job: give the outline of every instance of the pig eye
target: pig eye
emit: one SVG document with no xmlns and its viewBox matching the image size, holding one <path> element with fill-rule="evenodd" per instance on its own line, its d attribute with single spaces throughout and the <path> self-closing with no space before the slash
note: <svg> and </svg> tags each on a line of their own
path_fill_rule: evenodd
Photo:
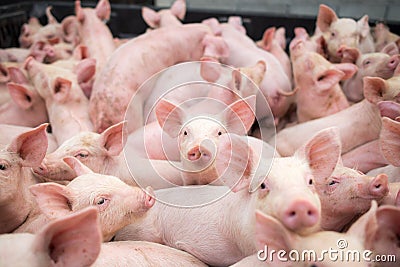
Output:
<svg viewBox="0 0 400 267">
<path fill-rule="evenodd" d="M 80 151 L 73 157 L 80 159 L 84 159 L 88 157 L 89 155 L 90 154 L 86 151 Z"/>
<path fill-rule="evenodd" d="M 366 60 L 364 63 L 364 65 L 368 65 L 372 62 L 370 60 Z"/>
<path fill-rule="evenodd" d="M 335 32 L 332 32 L 331 35 L 331 37 L 335 37 L 336 36 Z"/>
<path fill-rule="evenodd" d="M 184 131 L 184 135 L 187 136 L 188 135 L 187 131 Z"/>
<path fill-rule="evenodd" d="M 4 171 L 8 168 L 7 164 L 3 163 L 0 163 L 0 170 Z"/>
<path fill-rule="evenodd" d="M 222 132 L 220 130 L 218 133 L 218 136 L 221 136 L 222 134 Z"/>
<path fill-rule="evenodd" d="M 311 179 L 309 179 L 308 183 L 309 185 L 313 185 L 313 180 Z"/>
<path fill-rule="evenodd" d="M 338 184 L 338 181 L 332 180 L 327 184 L 330 186 L 335 186 L 333 185 Z"/>
<path fill-rule="evenodd" d="M 96 201 L 96 205 L 101 205 L 105 204 L 106 200 L 107 199 L 100 197 L 102 198 L 100 198 Z"/>
</svg>

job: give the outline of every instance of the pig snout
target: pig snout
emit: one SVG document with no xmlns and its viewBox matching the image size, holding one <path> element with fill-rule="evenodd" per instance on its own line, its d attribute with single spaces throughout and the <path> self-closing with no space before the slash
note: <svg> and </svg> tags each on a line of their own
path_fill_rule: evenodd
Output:
<svg viewBox="0 0 400 267">
<path fill-rule="evenodd" d="M 195 161 L 201 158 L 201 156 L 204 160 L 209 161 L 211 158 L 211 152 L 207 149 L 203 147 L 199 146 L 196 146 L 189 150 L 189 151 L 187 154 L 187 158 L 191 161 Z"/>
<path fill-rule="evenodd" d="M 399 55 L 392 55 L 394 56 L 390 57 L 389 61 L 387 66 L 388 66 L 389 69 L 394 70 L 395 70 L 399 63 L 400 62 Z"/>
<path fill-rule="evenodd" d="M 283 212 L 281 220 L 285 226 L 289 229 L 293 231 L 297 231 L 303 228 L 311 227 L 317 224 L 320 216 L 319 211 L 313 204 L 306 200 L 297 200 L 290 204 L 288 208 Z"/>
<path fill-rule="evenodd" d="M 388 178 L 386 174 L 379 174 L 378 176 L 373 179 L 369 185 L 368 189 L 370 194 L 373 196 L 378 197 L 383 197 L 387 195 L 389 191 L 388 184 Z"/>
</svg>

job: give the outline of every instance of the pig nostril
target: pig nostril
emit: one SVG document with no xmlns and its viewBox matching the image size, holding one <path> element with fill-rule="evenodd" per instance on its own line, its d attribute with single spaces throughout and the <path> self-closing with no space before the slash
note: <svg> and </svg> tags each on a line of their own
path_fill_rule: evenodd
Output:
<svg viewBox="0 0 400 267">
<path fill-rule="evenodd" d="M 289 213 L 290 218 L 291 217 L 295 217 L 296 216 L 296 212 L 294 211 L 293 211 Z"/>
<path fill-rule="evenodd" d="M 379 184 L 374 186 L 376 187 L 374 188 L 379 189 L 381 186 L 381 184 Z"/>
<path fill-rule="evenodd" d="M 310 210 L 306 213 L 310 216 L 312 216 L 314 213 Z"/>
</svg>

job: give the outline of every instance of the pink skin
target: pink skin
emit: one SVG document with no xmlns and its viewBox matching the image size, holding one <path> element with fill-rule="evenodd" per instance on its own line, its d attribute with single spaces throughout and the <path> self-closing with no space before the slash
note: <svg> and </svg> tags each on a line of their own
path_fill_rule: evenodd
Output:
<svg viewBox="0 0 400 267">
<path fill-rule="evenodd" d="M 157 119 L 162 131 L 166 132 L 171 138 L 177 138 L 177 146 L 180 152 L 180 159 L 184 172 L 182 175 L 184 180 L 183 185 L 200 184 L 207 184 L 213 182 L 217 177 L 215 167 L 213 163 L 216 153 L 216 149 L 221 135 L 228 132 L 242 135 L 246 135 L 254 121 L 255 97 L 254 95 L 247 98 L 238 100 L 226 107 L 215 115 L 207 114 L 208 108 L 207 102 L 203 103 L 207 108 L 207 110 L 203 108 L 201 114 L 191 114 L 184 109 L 166 100 L 161 99 L 156 106 L 156 113 Z M 160 134 L 159 140 L 162 138 Z"/>
<path fill-rule="evenodd" d="M 301 27 L 296 27 L 294 30 L 295 36 L 291 41 L 289 45 L 289 51 L 291 52 L 294 45 L 298 43 L 299 40 L 302 40 L 304 42 L 305 50 L 308 51 L 312 52 L 316 52 L 320 54 L 324 57 L 326 58 L 327 57 L 325 51 L 326 44 L 322 36 L 318 36 L 317 31 L 316 34 L 311 37 L 310 37 L 305 28 Z M 318 30 L 317 28 L 316 31 Z"/>
<path fill-rule="evenodd" d="M 108 0 L 99 0 L 97 4 L 96 8 L 82 8 L 80 0 L 75 0 L 75 13 L 79 23 L 78 27 L 80 39 L 80 43 L 88 48 L 89 59 L 90 58 L 96 59 L 96 76 L 100 74 L 104 66 L 106 66 L 108 59 L 115 50 L 116 46 L 113 40 L 112 34 L 109 28 L 103 21 L 105 20 L 109 20 L 111 12 L 111 7 Z"/>
<path fill-rule="evenodd" d="M 58 266 L 62 267 L 73 266 L 90 266 L 96 259 L 100 252 L 101 242 L 101 233 L 98 218 L 98 213 L 96 208 L 89 208 L 51 222 L 40 230 L 36 235 L 25 233 L 2 235 L 0 237 L 0 245 L 2 248 L 0 255 L 3 264 L 7 266 L 14 266 L 51 267 Z"/>
<path fill-rule="evenodd" d="M 10 81 L 7 85 L 9 94 L 12 100 L 0 106 L 0 123 L 5 124 L 10 124 L 29 127 L 35 127 L 43 123 L 48 122 L 48 118 L 47 111 L 44 100 L 39 95 L 36 89 L 31 84 L 23 70 L 15 67 L 10 67 L 8 70 L 10 74 Z"/>
<path fill-rule="evenodd" d="M 154 194 L 151 187 L 146 188 L 147 193 L 138 187 L 132 187 L 124 183 L 118 178 L 114 176 L 108 176 L 94 173 L 75 158 L 69 157 L 63 159 L 73 170 L 78 176 L 66 186 L 61 185 L 54 183 L 41 183 L 30 187 L 30 191 L 34 196 L 40 210 L 29 217 L 26 222 L 15 231 L 35 233 L 45 224 L 54 219 L 65 216 L 69 214 L 85 208 L 89 206 L 94 206 L 99 210 L 100 220 L 103 237 L 103 241 L 110 241 L 117 231 L 127 225 L 141 218 L 154 204 L 156 200 L 147 194 Z"/>
<path fill-rule="evenodd" d="M 49 120 L 52 126 L 53 132 L 58 144 L 62 144 L 66 140 L 80 132 L 85 131 L 91 131 L 93 127 L 88 114 L 88 106 L 89 102 L 79 86 L 78 81 L 79 73 L 76 74 L 71 71 L 49 65 L 42 64 L 36 61 L 32 58 L 28 58 L 25 63 L 25 67 L 32 81 L 40 96 L 44 99 L 49 116 Z M 94 66 L 90 66 L 92 69 Z"/>
<path fill-rule="evenodd" d="M 375 200 L 380 204 L 389 193 L 387 174 L 380 174 L 375 177 L 368 176 L 360 172 L 350 168 L 344 167 L 340 162 L 333 172 L 328 178 L 324 178 L 320 180 L 316 180 L 315 187 L 321 201 L 322 212 L 321 215 L 321 228 L 325 230 L 341 231 L 353 222 L 359 215 L 364 213 L 370 208 L 371 200 Z"/>
<path fill-rule="evenodd" d="M 63 42 L 61 42 L 52 46 L 52 53 L 48 53 L 46 57 L 43 59 L 44 63 L 52 63 L 58 60 L 67 59 L 71 57 L 72 57 L 74 48 L 75 47 L 71 44 Z"/>
<path fill-rule="evenodd" d="M 348 62 L 356 64 L 358 68 L 357 74 L 343 83 L 343 90 L 349 100 L 354 102 L 358 102 L 364 98 L 363 93 L 363 85 L 362 78 L 368 76 L 375 77 L 379 77 L 384 79 L 388 79 L 392 77 L 396 68 L 400 61 L 399 50 L 395 44 L 392 43 L 385 46 L 381 52 L 369 53 L 361 54 L 357 48 L 342 47 L 339 49 L 343 56 L 342 62 Z"/>
<path fill-rule="evenodd" d="M 23 133 L 17 136 L 6 146 L 2 146 L 2 150 L 0 154 L 0 182 L 1 186 L 0 193 L 0 225 L 1 233 L 5 233 L 12 232 L 22 224 L 29 215 L 32 209 L 30 195 L 28 189 L 29 186 L 37 183 L 32 174 L 29 168 L 38 166 L 46 154 L 47 144 L 47 139 L 45 130 L 47 126 L 44 124 L 32 130 Z"/>
<path fill-rule="evenodd" d="M 149 185 L 156 189 L 171 187 L 171 184 L 179 184 L 182 182 L 179 169 L 174 168 L 168 161 L 152 161 L 140 158 L 127 147 L 123 153 L 125 135 L 123 132 L 123 123 L 119 123 L 109 128 L 101 134 L 90 132 L 83 132 L 73 137 L 65 142 L 54 152 L 46 155 L 40 166 L 33 168 L 33 172 L 38 179 L 42 181 L 65 183 L 71 181 L 75 176 L 73 171 L 62 159 L 65 157 L 75 157 L 92 170 L 97 173 L 108 175 L 116 176 L 129 185 L 136 186 L 139 180 L 142 187 Z M 132 168 L 128 169 L 127 163 L 131 166 L 137 163 L 140 168 Z"/>
<path fill-rule="evenodd" d="M 295 208 L 296 214 L 289 213 L 289 217 L 300 216 L 307 205 L 303 206 L 304 202 L 311 201 L 315 213 L 309 212 L 310 219 L 297 224 L 293 229 L 297 232 L 310 232 L 314 230 L 319 218 L 319 199 L 308 182 L 315 175 L 329 175 L 329 170 L 333 170 L 336 163 L 333 158 L 339 156 L 339 144 L 330 129 L 312 140 L 307 146 L 294 157 L 290 158 L 274 159 L 273 167 L 266 180 L 265 173 L 255 169 L 268 169 L 269 166 L 258 165 L 258 158 L 262 156 L 263 164 L 272 160 L 270 153 L 265 157 L 250 151 L 260 151 L 260 146 L 249 148 L 247 143 L 239 136 L 233 134 L 223 135 L 219 146 L 221 153 L 217 158 L 222 160 L 217 164 L 224 173 L 221 178 L 230 188 L 223 186 L 191 186 L 188 191 L 181 192 L 182 188 L 174 188 L 156 191 L 156 196 L 163 198 L 173 193 L 183 201 L 189 197 L 185 193 L 189 194 L 197 199 L 218 195 L 222 192 L 233 191 L 217 201 L 191 209 L 185 209 L 157 202 L 140 224 L 133 224 L 120 231 L 116 236 L 116 240 L 145 240 L 163 244 L 187 251 L 209 265 L 229 265 L 256 252 L 253 240 L 255 221 L 254 213 L 257 208 L 269 213 L 286 218 L 283 206 Z M 283 190 L 279 185 L 287 188 L 291 184 L 291 190 Z M 265 144 L 264 149 L 269 150 L 273 154 L 273 150 Z M 293 206 L 286 199 L 291 199 L 298 198 L 293 202 Z M 251 156 L 251 162 L 246 161 L 246 156 Z M 241 215 L 237 216 L 237 210 L 241 210 Z M 226 157 L 231 159 L 227 164 Z M 282 206 L 276 207 L 277 202 Z M 224 257 L 220 257 L 223 250 Z M 325 157 L 321 157 L 320 151 Z"/>
<path fill-rule="evenodd" d="M 156 28 L 168 26 L 178 26 L 182 24 L 181 20 L 183 20 L 186 13 L 186 0 L 176 0 L 169 9 L 162 9 L 158 12 L 151 9 L 147 7 L 142 7 L 142 15 L 143 19 L 147 24 L 150 28 Z"/>
<path fill-rule="evenodd" d="M 292 155 L 297 148 L 303 144 L 308 136 L 322 129 L 335 126 L 339 128 L 342 145 L 342 153 L 345 153 L 358 146 L 377 139 L 381 128 L 381 120 L 377 103 L 381 101 L 390 100 L 399 102 L 399 86 L 400 76 L 395 70 L 395 74 L 391 79 L 386 80 L 376 77 L 366 77 L 363 79 L 364 87 L 364 94 L 366 99 L 350 107 L 335 114 L 322 118 L 303 123 L 281 130 L 276 136 L 277 151 L 283 156 Z M 395 69 L 400 71 L 400 68 Z"/>
<path fill-rule="evenodd" d="M 375 49 L 372 36 L 370 32 L 369 21 L 368 15 L 365 15 L 357 21 L 349 18 L 338 18 L 334 10 L 323 4 L 320 4 L 316 25 L 319 29 L 327 45 L 328 59 L 332 62 L 336 63 L 340 62 L 340 55 L 338 52 L 339 48 L 343 45 L 350 47 L 357 48 L 363 53 L 375 52 Z"/>
<path fill-rule="evenodd" d="M 229 23 L 224 23 L 220 24 L 214 19 L 210 19 L 202 22 L 211 25 L 216 25 L 221 29 L 223 37 L 229 47 L 229 57 L 222 58 L 221 62 L 230 65 L 237 67 L 252 66 L 261 60 L 265 62 L 266 66 L 266 71 L 264 77 L 259 86 L 262 93 L 268 102 L 269 105 L 275 118 L 280 118 L 286 113 L 293 100 L 292 98 L 285 96 L 292 91 L 292 87 L 291 82 L 280 63 L 271 53 L 257 47 L 254 41 L 240 31 L 233 25 Z M 258 98 L 257 103 L 257 117 L 260 121 L 266 116 L 264 107 L 265 103 L 261 98 Z"/>
<path fill-rule="evenodd" d="M 304 251 L 315 251 L 317 256 L 323 255 L 323 250 L 327 251 L 331 248 L 337 248 L 337 242 L 342 239 L 346 240 L 348 246 L 342 250 L 345 256 L 354 251 L 364 251 L 371 248 L 374 241 L 370 240 L 369 235 L 378 233 L 376 223 L 372 227 L 371 225 L 374 221 L 381 208 L 377 210 L 377 205 L 374 201 L 370 210 L 357 220 L 349 230 L 344 233 L 340 233 L 333 231 L 322 231 L 305 236 L 301 236 L 286 229 L 282 223 L 258 210 L 256 213 L 256 224 L 255 237 L 258 250 L 265 250 L 267 245 L 268 253 L 272 250 L 278 251 L 283 249 L 286 253 L 285 257 L 290 261 L 281 262 L 275 254 L 272 262 L 268 260 L 264 263 L 274 266 L 297 266 L 320 266 L 320 263 L 327 267 L 344 266 L 362 266 L 367 267 L 369 263 L 361 257 L 361 261 L 352 261 L 348 263 L 344 261 L 339 261 L 329 257 L 325 257 L 317 262 L 308 260 L 302 261 L 296 263 L 289 260 L 288 253 L 292 250 L 298 251 L 300 255 Z M 386 246 L 394 243 L 386 240 Z M 382 255 L 387 255 L 387 251 L 382 251 Z M 375 259 L 371 255 L 369 259 Z M 383 224 L 377 227 L 384 227 Z M 382 240 L 383 238 L 377 237 Z"/>
<path fill-rule="evenodd" d="M 19 67 L 21 63 L 9 62 L 2 62 L 4 63 L 0 63 L 0 106 L 4 104 L 8 103 L 11 101 L 11 97 L 8 91 L 7 83 L 10 82 L 11 77 L 8 68 L 11 67 Z"/>
<path fill-rule="evenodd" d="M 383 156 L 381 152 L 380 147 L 379 140 L 374 140 L 355 148 L 341 156 L 345 167 L 354 168 L 364 173 L 366 173 L 373 169 L 385 166 L 388 164 L 387 160 Z"/>
<path fill-rule="evenodd" d="M 138 37 L 131 40 L 115 52 L 94 82 L 92 94 L 90 101 L 90 116 L 94 124 L 95 132 L 102 132 L 111 125 L 121 121 L 123 119 L 131 97 L 143 82 L 152 75 L 165 68 L 180 62 L 198 60 L 203 56 L 209 56 L 218 58 L 219 54 L 225 55 L 227 52 L 226 44 L 220 39 L 212 35 L 210 28 L 201 24 L 190 24 L 186 25 L 161 28 L 153 31 L 147 32 Z M 133 110 L 129 110 L 128 125 L 129 133 L 143 126 L 142 109 L 143 102 L 148 96 L 139 94 L 134 97 L 139 103 L 136 105 L 129 105 Z M 149 62 L 157 62 L 157 64 L 149 64 Z M 142 58 L 139 62 L 136 58 Z"/>
<path fill-rule="evenodd" d="M 293 66 L 294 83 L 296 88 L 297 117 L 299 123 L 327 116 L 336 113 L 349 107 L 349 104 L 341 88 L 339 81 L 350 78 L 357 71 L 357 67 L 351 63 L 332 64 L 322 56 L 315 52 L 308 52 L 303 41 L 299 40 L 298 43 L 294 44 L 291 51 L 291 58 Z"/>
<path fill-rule="evenodd" d="M 285 28 L 281 27 L 277 29 L 275 27 L 271 27 L 266 29 L 261 40 L 256 43 L 259 47 L 269 52 L 276 57 L 276 58 L 281 64 L 286 74 L 290 81 L 293 81 L 292 66 L 289 57 L 285 50 L 286 48 L 286 43 Z"/>
<path fill-rule="evenodd" d="M 400 206 L 400 183 L 398 182 L 392 182 L 394 183 L 389 183 L 389 192 L 382 202 L 381 205 L 389 205 Z"/>
<path fill-rule="evenodd" d="M 28 23 L 23 24 L 21 28 L 21 33 L 19 37 L 19 43 L 22 48 L 28 48 L 32 43 L 32 39 L 31 41 L 32 35 L 33 35 L 39 31 L 43 26 L 42 26 L 37 18 L 33 17 L 29 19 Z"/>
<path fill-rule="evenodd" d="M 375 49 L 376 51 L 380 51 L 388 44 L 392 42 L 398 43 L 399 39 L 400 39 L 399 35 L 392 33 L 388 27 L 382 23 L 378 23 L 373 29 L 373 33 L 375 45 Z"/>
<path fill-rule="evenodd" d="M 22 62 L 29 56 L 30 52 L 30 50 L 29 49 L 21 48 L 7 48 L 5 49 L 0 49 L 0 62 Z"/>
</svg>

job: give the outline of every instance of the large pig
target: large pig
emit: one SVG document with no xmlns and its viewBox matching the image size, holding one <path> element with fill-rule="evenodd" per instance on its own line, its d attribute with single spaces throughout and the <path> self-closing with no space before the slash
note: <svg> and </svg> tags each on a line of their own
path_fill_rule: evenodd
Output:
<svg viewBox="0 0 400 267">
<path fill-rule="evenodd" d="M 176 0 L 169 9 L 162 9 L 157 12 L 150 8 L 146 7 L 142 7 L 142 15 L 143 19 L 147 24 L 150 28 L 156 28 L 168 26 L 172 26 L 181 25 L 181 20 L 183 20 L 185 16 L 186 12 L 186 0 Z"/>
<path fill-rule="evenodd" d="M 349 107 L 349 104 L 343 92 L 339 82 L 351 78 L 358 69 L 355 65 L 350 63 L 332 64 L 318 53 L 308 51 L 303 41 L 300 40 L 291 47 L 291 58 L 293 69 L 294 82 L 296 90 L 297 117 L 299 123 L 327 116 L 336 113 Z"/>
<path fill-rule="evenodd" d="M 0 106 L 0 123 L 17 125 L 31 127 L 35 127 L 43 123 L 48 122 L 47 110 L 44 101 L 37 91 L 32 85 L 25 73 L 21 69 L 14 67 L 9 68 L 10 81 L 7 85 L 9 93 L 12 99 L 13 100 Z"/>
<path fill-rule="evenodd" d="M 222 55 L 226 55 L 228 50 L 224 41 L 217 37 L 213 36 L 213 33 L 208 26 L 201 24 L 188 24 L 186 25 L 166 27 L 153 30 L 145 33 L 129 41 L 114 52 L 105 66 L 94 82 L 92 94 L 90 101 L 90 116 L 94 125 L 95 131 L 100 133 L 110 126 L 123 120 L 130 101 L 133 95 L 138 104 L 133 103 L 129 107 L 128 115 L 132 117 L 128 122 L 129 133 L 143 126 L 143 118 L 142 113 L 143 103 L 148 95 L 135 94 L 141 84 L 152 75 L 165 68 L 180 62 L 198 60 L 204 56 L 209 56 L 217 58 Z"/>
<path fill-rule="evenodd" d="M 275 139 L 278 152 L 283 156 L 292 155 L 297 148 L 301 146 L 310 135 L 315 132 L 328 127 L 336 126 L 339 128 L 342 145 L 342 153 L 345 153 L 358 146 L 378 138 L 381 127 L 381 119 L 378 107 L 376 105 L 379 101 L 389 100 L 400 101 L 398 98 L 400 93 L 398 85 L 400 78 L 399 74 L 387 80 L 376 77 L 366 77 L 363 79 L 364 87 L 364 94 L 366 99 L 360 102 L 355 104 L 348 108 L 332 115 L 303 123 L 290 127 L 284 129 L 277 134 Z"/>
<path fill-rule="evenodd" d="M 46 154 L 47 144 L 46 129 L 47 125 L 44 124 L 30 131 L 25 132 L 17 136 L 6 146 L 1 145 L 0 162 L 0 214 L 0 233 L 12 232 L 22 224 L 23 224 L 30 213 L 32 208 L 30 194 L 28 190 L 29 186 L 37 183 L 32 174 L 30 168 L 38 166 Z"/>
<path fill-rule="evenodd" d="M 40 63 L 36 61 L 32 58 L 28 58 L 24 65 L 27 71 L 31 80 L 39 94 L 44 99 L 49 116 L 49 120 L 52 126 L 54 136 L 56 137 L 58 144 L 62 144 L 66 140 L 78 133 L 82 131 L 91 131 L 93 127 L 88 114 L 89 107 L 88 106 L 89 102 L 78 83 L 80 76 L 90 77 L 87 73 L 94 73 L 93 68 L 96 67 L 92 64 L 85 64 L 85 61 L 81 61 L 85 68 L 76 68 L 80 71 L 74 74 L 72 71 L 57 67 Z"/>
<path fill-rule="evenodd" d="M 221 60 L 222 63 L 238 67 L 253 66 L 260 60 L 264 61 L 267 67 L 264 77 L 259 86 L 261 93 L 257 99 L 256 117 L 260 120 L 271 114 L 267 114 L 267 110 L 265 107 L 265 98 L 267 101 L 273 114 L 277 120 L 285 114 L 293 100 L 293 99 L 287 96 L 291 93 L 292 87 L 291 82 L 280 63 L 272 54 L 258 47 L 252 39 L 241 32 L 234 23 L 225 23 L 219 24 L 218 20 L 211 18 L 202 22 L 213 27 L 219 27 L 222 32 L 222 36 L 229 46 L 229 57 L 223 57 Z"/>
<path fill-rule="evenodd" d="M 43 225 L 54 219 L 61 217 L 85 208 L 89 206 L 95 206 L 99 211 L 100 221 L 104 242 L 110 241 L 117 231 L 129 224 L 134 222 L 146 213 L 145 212 L 153 206 L 155 201 L 149 194 L 154 194 L 151 187 L 146 188 L 148 194 L 138 187 L 132 187 L 126 184 L 116 177 L 98 174 L 94 173 L 75 158 L 69 157 L 63 160 L 76 172 L 77 177 L 66 186 L 54 183 L 42 183 L 34 185 L 29 188 L 35 199 L 39 207 L 15 232 L 29 232 L 34 233 L 41 229 Z"/>
<path fill-rule="evenodd" d="M 182 251 L 158 244 L 147 242 L 133 242 L 129 241 L 125 242 L 115 242 L 101 243 L 101 234 L 98 216 L 98 212 L 95 207 L 90 207 L 51 222 L 35 235 L 27 233 L 0 235 L 0 246 L 2 249 L 0 252 L 0 259 L 3 266 L 22 266 L 43 267 L 58 266 L 62 267 L 79 266 L 83 267 L 90 266 L 103 267 L 116 265 L 121 266 L 205 266 L 207 266 L 191 255 Z"/>
<path fill-rule="evenodd" d="M 164 201 L 155 203 L 154 207 L 147 213 L 143 221 L 131 225 L 120 231 L 116 236 L 116 240 L 146 240 L 165 244 L 188 252 L 210 265 L 218 266 L 232 264 L 243 258 L 256 252 L 253 241 L 255 221 L 254 214 L 256 207 L 281 219 L 285 225 L 294 231 L 303 233 L 315 231 L 319 220 L 319 200 L 313 188 L 313 180 L 318 176 L 324 177 L 329 176 L 337 162 L 340 152 L 340 145 L 334 130 L 330 129 L 318 134 L 294 157 L 274 159 L 270 173 L 266 176 L 271 158 L 262 157 L 263 153 L 253 156 L 252 151 L 262 151 L 260 147 L 248 149 L 248 144 L 239 136 L 232 134 L 226 134 L 222 136 L 219 144 L 222 157 L 218 157 L 221 177 L 228 186 L 196 186 L 159 190 L 155 192 L 156 198 Z M 176 205 L 164 205 L 165 200 Z M 187 205 L 197 205 L 188 210 Z M 253 160 L 249 167 L 248 157 Z"/>
<path fill-rule="evenodd" d="M 123 123 L 119 123 L 110 127 L 100 134 L 92 132 L 82 132 L 63 143 L 57 150 L 52 153 L 46 155 L 41 164 L 33 169 L 34 174 L 42 181 L 65 182 L 72 180 L 75 176 L 73 171 L 62 159 L 68 156 L 77 158 L 84 164 L 95 172 L 108 175 L 116 176 L 126 183 L 133 186 L 137 185 L 137 181 L 144 181 L 156 189 L 171 187 L 171 183 L 178 185 L 182 183 L 180 175 L 180 170 L 176 168 L 167 161 L 150 161 L 139 157 L 128 148 L 124 146 L 126 136 L 123 130 Z M 127 164 L 132 165 L 138 164 L 141 168 L 133 168 L 129 169 Z"/>
<path fill-rule="evenodd" d="M 353 169 L 345 167 L 339 162 L 332 174 L 330 176 L 315 180 L 315 187 L 321 202 L 321 228 L 325 230 L 341 231 L 347 227 L 355 218 L 364 213 L 369 209 L 373 199 L 381 203 L 389 192 L 387 175 L 383 174 L 379 174 L 375 177 L 368 176 Z"/>
<path fill-rule="evenodd" d="M 367 53 L 362 54 L 357 48 L 343 47 L 339 49 L 342 54 L 342 62 L 348 62 L 356 64 L 358 68 L 356 75 L 343 82 L 343 90 L 349 100 L 353 102 L 359 102 L 364 98 L 363 93 L 363 84 L 362 79 L 367 76 L 378 77 L 385 79 L 388 79 L 392 77 L 396 68 L 400 61 L 399 49 L 397 47 L 394 43 L 390 43 L 379 52 Z"/>
<path fill-rule="evenodd" d="M 260 211 L 256 211 L 256 233 L 255 237 L 258 250 L 257 254 L 252 257 L 254 261 L 247 261 L 259 264 L 261 260 L 264 264 L 271 264 L 271 266 L 325 266 L 329 267 L 340 266 L 368 266 L 377 259 L 373 253 L 366 250 L 378 251 L 376 248 L 375 240 L 370 238 L 372 234 L 378 240 L 381 246 L 396 247 L 395 242 L 389 239 L 387 235 L 394 232 L 398 232 L 398 227 L 391 223 L 389 227 L 384 226 L 387 221 L 380 221 L 381 213 L 387 208 L 381 208 L 377 209 L 377 203 L 373 202 L 369 211 L 357 220 L 348 231 L 344 233 L 340 233 L 333 231 L 322 231 L 303 237 L 290 231 L 283 226 L 279 221 L 272 217 L 264 214 Z M 400 210 L 397 209 L 394 213 L 389 216 L 392 222 L 398 218 Z M 271 256 L 271 251 L 282 251 L 285 253 L 276 254 Z M 381 251 L 381 255 L 388 255 L 387 250 Z M 380 227 L 384 235 L 380 236 L 378 235 Z M 329 254 L 328 250 L 338 252 Z M 298 251 L 297 255 L 292 253 L 292 251 Z M 244 266 L 238 264 L 234 266 Z"/>
<path fill-rule="evenodd" d="M 327 45 L 327 49 L 328 59 L 333 62 L 336 63 L 340 62 L 340 56 L 338 52 L 339 48 L 343 45 L 350 47 L 359 48 L 362 53 L 367 53 L 374 52 L 375 50 L 373 39 L 370 31 L 368 15 L 365 15 L 357 21 L 350 18 L 338 18 L 334 10 L 322 3 L 319 8 L 316 24 L 316 28 L 318 28 L 324 38 Z"/>
<path fill-rule="evenodd" d="M 101 69 L 105 66 L 111 55 L 116 49 L 112 34 L 110 30 L 103 20 L 109 20 L 111 12 L 111 7 L 108 0 L 100 0 L 97 4 L 96 8 L 82 8 L 80 0 L 75 0 L 75 10 L 76 16 L 79 22 L 79 26 L 78 27 L 81 44 L 86 46 L 88 49 L 89 58 L 92 58 L 96 60 L 96 76 L 101 75 Z"/>
</svg>

